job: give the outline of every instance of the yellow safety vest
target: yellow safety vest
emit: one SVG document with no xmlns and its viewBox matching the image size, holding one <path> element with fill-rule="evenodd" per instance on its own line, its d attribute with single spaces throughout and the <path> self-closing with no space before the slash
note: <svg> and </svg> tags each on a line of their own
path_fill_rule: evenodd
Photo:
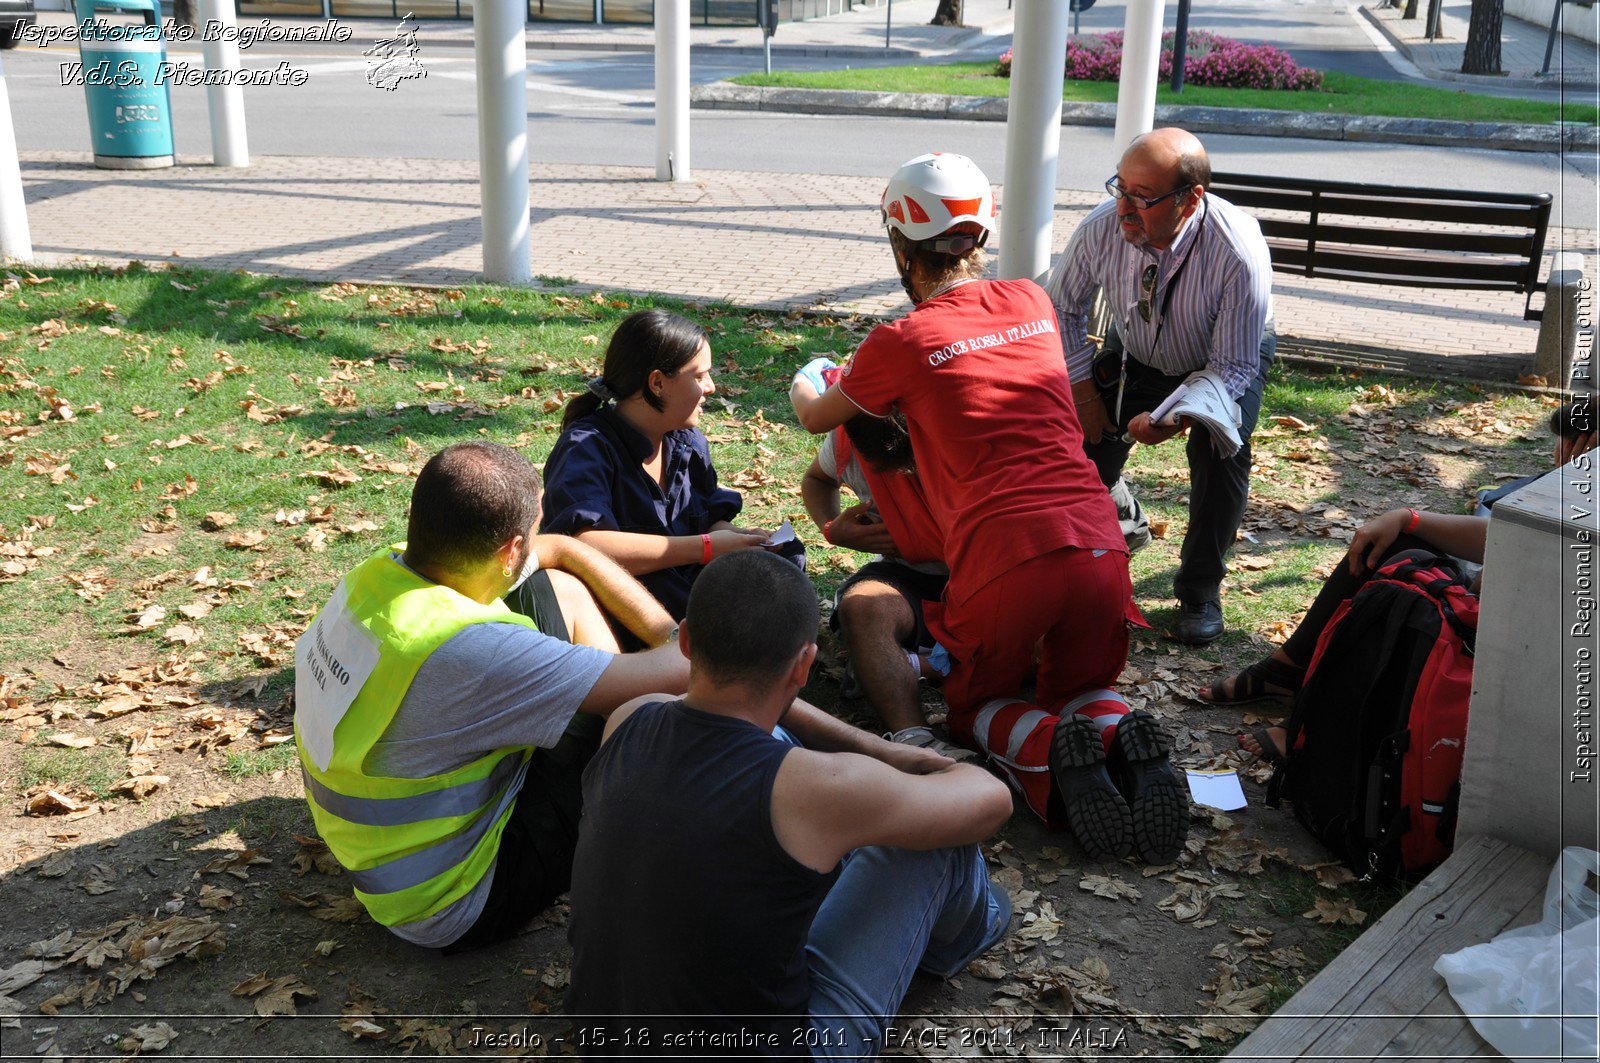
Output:
<svg viewBox="0 0 1600 1063">
<path fill-rule="evenodd" d="M 413 573 L 390 554 L 403 554 L 403 543 L 372 556 L 345 577 L 341 587 L 347 622 L 352 618 L 378 646 L 377 662 L 333 730 L 332 755 L 326 767 L 320 769 L 302 737 L 301 710 L 297 702 L 295 734 L 307 796 L 317 831 L 355 884 L 355 895 L 378 923 L 388 926 L 424 919 L 468 894 L 493 863 L 510 808 L 497 818 L 489 815 L 532 752 L 532 747 L 502 748 L 451 772 L 419 779 L 370 775 L 365 768 L 366 757 L 391 722 L 422 664 L 432 652 L 465 627 L 482 622 L 512 622 L 537 630 L 532 620 L 511 611 L 502 601 L 486 606 Z M 331 602 L 301 638 L 316 641 Z"/>
</svg>

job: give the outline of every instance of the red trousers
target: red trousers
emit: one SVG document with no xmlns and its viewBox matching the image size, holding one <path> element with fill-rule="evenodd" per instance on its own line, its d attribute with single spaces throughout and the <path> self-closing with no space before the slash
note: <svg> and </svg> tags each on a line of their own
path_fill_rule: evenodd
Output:
<svg viewBox="0 0 1600 1063">
<path fill-rule="evenodd" d="M 1080 701 L 1075 710 L 1106 710 L 1100 699 L 1083 696 L 1098 691 L 1107 694 L 1125 666 L 1129 642 L 1128 623 L 1145 624 L 1133 601 L 1127 554 L 1067 547 L 1026 561 L 1004 573 L 957 606 L 947 601 L 928 608 L 929 629 L 950 654 L 954 665 L 942 688 L 949 707 L 948 724 L 953 740 L 986 754 L 1004 770 L 1034 812 L 1051 827 L 1061 827 L 1060 802 L 1053 797 L 1048 754 L 1059 712 L 1070 702 Z M 1032 704 L 1019 698 L 1033 665 L 1038 648 L 1036 695 Z"/>
</svg>

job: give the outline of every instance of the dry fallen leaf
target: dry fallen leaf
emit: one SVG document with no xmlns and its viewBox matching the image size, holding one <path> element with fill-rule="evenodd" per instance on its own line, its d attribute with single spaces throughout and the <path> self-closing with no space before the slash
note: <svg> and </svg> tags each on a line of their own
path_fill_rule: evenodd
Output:
<svg viewBox="0 0 1600 1063">
<path fill-rule="evenodd" d="M 263 973 L 246 980 L 233 988 L 232 993 L 236 996 L 254 996 L 256 1013 L 262 1017 L 289 1016 L 297 1014 L 296 996 L 316 1000 L 318 992 L 295 975 L 286 975 L 272 980 Z"/>
<path fill-rule="evenodd" d="M 69 852 L 59 851 L 44 860 L 37 868 L 37 874 L 43 878 L 56 878 L 65 876 L 76 866 L 76 862 Z"/>
<path fill-rule="evenodd" d="M 265 549 L 261 545 L 267 538 L 266 532 L 259 530 L 251 530 L 235 533 L 224 540 L 224 545 L 229 548 L 245 550 L 256 550 Z"/>
<path fill-rule="evenodd" d="M 171 779 L 167 776 L 156 774 L 147 774 L 133 777 L 119 781 L 111 786 L 112 791 L 126 793 L 138 800 L 142 800 L 161 787 L 169 784 Z"/>
<path fill-rule="evenodd" d="M 141 1053 L 160 1051 L 172 1043 L 180 1035 L 165 1021 L 135 1027 L 128 1036 L 123 1037 L 117 1044 L 120 1051 Z"/>
<path fill-rule="evenodd" d="M 239 903 L 235 898 L 234 892 L 211 884 L 207 884 L 202 887 L 197 903 L 200 907 L 210 910 L 222 911 L 234 907 Z"/>
<path fill-rule="evenodd" d="M 1136 887 L 1119 879 L 1098 875 L 1087 875 L 1078 884 L 1080 889 L 1093 893 L 1098 896 L 1114 900 L 1123 899 L 1136 900 L 1142 896 L 1141 891 Z"/>
<path fill-rule="evenodd" d="M 339 1028 L 357 1039 L 363 1038 L 380 1039 L 389 1035 L 389 1030 L 373 1022 L 369 1019 L 358 1016 L 345 1016 L 338 1021 Z"/>
<path fill-rule="evenodd" d="M 1365 922 L 1366 913 L 1354 907 L 1352 902 L 1347 898 L 1318 898 L 1313 908 L 1303 913 L 1302 918 L 1316 919 L 1324 925 L 1345 924 L 1357 926 Z"/>
<path fill-rule="evenodd" d="M 202 639 L 202 632 L 188 624 L 179 624 L 168 629 L 163 633 L 163 638 L 169 645 L 188 646 Z"/>
<path fill-rule="evenodd" d="M 46 740 L 52 744 L 74 749 L 82 749 L 92 747 L 98 742 L 94 736 L 81 736 L 68 732 L 59 732 L 49 736 Z"/>
<path fill-rule="evenodd" d="M 206 512 L 201 521 L 201 528 L 210 531 L 218 531 L 237 523 L 237 517 L 231 513 L 219 511 Z"/>
</svg>

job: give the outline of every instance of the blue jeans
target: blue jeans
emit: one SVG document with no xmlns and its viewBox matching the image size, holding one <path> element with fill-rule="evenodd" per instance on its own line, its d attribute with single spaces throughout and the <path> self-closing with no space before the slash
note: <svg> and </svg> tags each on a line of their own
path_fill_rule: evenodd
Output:
<svg viewBox="0 0 1600 1063">
<path fill-rule="evenodd" d="M 881 1052 L 886 1028 L 898 1013 L 916 969 L 941 978 L 952 977 L 1005 936 L 1012 912 L 1009 896 L 989 882 L 986 864 L 976 845 L 921 851 L 876 846 L 857 849 L 844 856 L 839 877 L 814 917 L 806 945 L 810 983 L 811 1051 L 815 1058 L 875 1060 Z M 774 728 L 773 737 L 793 745 L 804 745 L 780 725 Z"/>
<path fill-rule="evenodd" d="M 985 862 L 976 845 L 925 851 L 880 847 L 858 848 L 844 858 L 840 876 L 816 914 L 807 943 L 814 1057 L 875 1060 L 883 1046 L 886 1026 L 895 1019 L 916 969 L 941 978 L 953 976 L 1005 935 L 1011 912 L 1009 897 L 989 883 Z"/>
</svg>

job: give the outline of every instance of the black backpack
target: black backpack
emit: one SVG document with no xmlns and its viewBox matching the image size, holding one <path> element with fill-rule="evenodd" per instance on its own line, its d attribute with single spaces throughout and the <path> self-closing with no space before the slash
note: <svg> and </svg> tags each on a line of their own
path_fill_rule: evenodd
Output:
<svg viewBox="0 0 1600 1063">
<path fill-rule="evenodd" d="M 1275 807 L 1288 795 L 1298 819 L 1358 875 L 1421 875 L 1442 861 L 1452 849 L 1471 682 L 1478 604 L 1454 559 L 1410 556 L 1384 565 L 1352 598 L 1342 603 L 1322 633 L 1288 723 L 1288 756 L 1268 785 L 1268 805 Z"/>
</svg>

